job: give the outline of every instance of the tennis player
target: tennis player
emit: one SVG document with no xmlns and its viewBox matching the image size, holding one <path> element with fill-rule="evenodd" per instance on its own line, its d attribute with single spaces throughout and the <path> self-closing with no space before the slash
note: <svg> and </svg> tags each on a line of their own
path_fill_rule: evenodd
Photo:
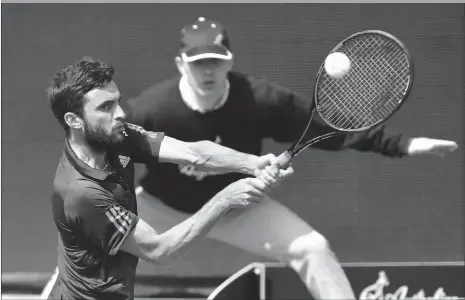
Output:
<svg viewBox="0 0 465 300">
<path fill-rule="evenodd" d="M 119 104 L 121 96 L 113 79 L 114 67 L 101 62 L 87 58 L 65 68 L 55 76 L 49 91 L 49 98 L 53 113 L 65 130 L 66 134 L 64 150 L 55 175 L 52 203 L 54 220 L 59 232 L 58 245 L 58 270 L 55 274 L 52 288 L 47 289 L 49 299 L 133 299 L 136 268 L 139 258 L 157 264 L 170 263 L 183 255 L 201 239 L 223 215 L 259 202 L 270 189 L 292 173 L 292 167 L 281 171 L 278 165 L 272 165 L 272 155 L 262 158 L 230 149 L 208 141 L 187 143 L 167 136 L 160 132 L 145 131 L 140 127 L 125 122 L 125 115 Z M 217 172 L 236 172 L 259 176 L 234 181 L 219 191 L 194 214 L 161 234 L 138 216 L 134 185 L 134 163 L 150 161 L 178 164 L 192 163 L 200 168 Z M 178 188 L 173 182 L 171 189 Z M 192 195 L 184 200 L 190 201 Z"/>
<path fill-rule="evenodd" d="M 236 150 L 256 155 L 261 154 L 263 138 L 271 138 L 278 142 L 291 143 L 298 137 L 308 120 L 309 101 L 300 97 L 295 93 L 265 79 L 252 77 L 232 70 L 234 59 L 227 33 L 220 23 L 201 17 L 184 27 L 181 32 L 180 50 L 174 61 L 181 75 L 155 84 L 127 103 L 129 119 L 147 130 L 162 131 L 175 138 L 187 141 L 210 140 Z M 325 237 L 283 204 L 266 196 L 258 205 L 246 210 L 238 210 L 228 215 L 208 233 L 207 237 L 223 242 L 254 254 L 288 263 L 299 275 L 315 299 L 356 299 L 351 286 Z M 157 164 L 155 160 L 147 165 L 148 172 L 136 189 L 142 217 L 152 226 L 164 230 L 188 218 L 220 190 L 244 176 L 240 174 L 217 175 L 202 171 L 192 165 Z M 388 130 L 385 125 L 367 132 L 337 137 L 315 144 L 315 148 L 332 151 L 337 151 L 349 148 L 364 152 L 373 152 L 393 158 L 425 154 L 443 155 L 457 148 L 456 142 L 426 138 L 411 138 Z M 318 136 L 332 130 L 316 115 L 308 133 L 312 136 Z"/>
</svg>

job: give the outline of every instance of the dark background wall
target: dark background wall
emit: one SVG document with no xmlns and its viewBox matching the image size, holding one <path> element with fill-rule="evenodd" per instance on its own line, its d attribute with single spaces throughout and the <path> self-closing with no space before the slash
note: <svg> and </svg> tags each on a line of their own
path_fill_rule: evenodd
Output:
<svg viewBox="0 0 465 300">
<path fill-rule="evenodd" d="M 173 58 L 178 46 L 178 33 L 183 24 L 201 16 L 218 20 L 228 28 L 237 62 L 236 69 L 255 75 L 267 77 L 307 96 L 311 95 L 314 76 L 325 55 L 337 42 L 356 31 L 368 29 L 381 29 L 395 34 L 411 49 L 416 67 L 416 79 L 410 99 L 390 123 L 393 128 L 411 135 L 438 137 L 458 141 L 460 150 L 446 158 L 423 157 L 394 160 L 377 155 L 353 152 L 327 153 L 315 150 L 307 152 L 295 161 L 296 176 L 273 193 L 329 238 L 341 261 L 448 261 L 463 260 L 463 200 L 462 185 L 464 73 L 464 4 L 31 4 L 2 4 L 2 271 L 52 271 L 56 262 L 56 230 L 52 221 L 49 197 L 56 164 L 62 151 L 63 133 L 51 114 L 45 95 L 49 79 L 55 71 L 85 55 L 97 57 L 115 65 L 117 72 L 116 82 L 125 97 L 132 97 L 154 82 L 175 74 Z M 143 263 L 140 268 L 142 273 L 225 275 L 258 258 L 214 242 L 207 242 L 179 263 L 169 269 L 158 269 Z M 287 147 L 266 141 L 266 151 L 278 154 Z"/>
</svg>

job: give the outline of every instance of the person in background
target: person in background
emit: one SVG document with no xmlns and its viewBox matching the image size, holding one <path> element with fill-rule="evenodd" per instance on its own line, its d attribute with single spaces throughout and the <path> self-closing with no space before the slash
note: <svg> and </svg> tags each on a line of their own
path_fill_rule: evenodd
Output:
<svg viewBox="0 0 465 300">
<path fill-rule="evenodd" d="M 234 57 L 226 29 L 218 22 L 201 17 L 185 26 L 181 31 L 179 52 L 175 57 L 175 64 L 180 74 L 149 87 L 123 105 L 127 112 L 129 120 L 147 130 L 163 131 L 173 137 L 187 141 L 208 140 L 242 152 L 258 155 L 262 152 L 262 140 L 270 138 L 279 143 L 293 143 L 307 124 L 310 101 L 273 82 L 232 70 L 234 63 Z M 250 209 L 237 211 L 228 215 L 209 232 L 207 237 L 269 259 L 284 261 L 299 274 L 301 279 L 315 299 L 356 299 L 351 286 L 342 268 L 325 237 L 285 205 L 285 201 L 277 201 L 266 196 L 259 204 Z M 202 170 L 191 164 L 178 165 L 159 164 L 154 160 L 146 164 L 148 171 L 136 189 L 142 217 L 152 226 L 166 229 L 190 217 L 214 195 L 229 184 L 244 176 L 240 174 L 218 174 Z M 457 146 L 456 142 L 424 137 L 410 137 L 391 131 L 384 125 L 370 131 L 332 138 L 316 144 L 312 147 L 328 151 L 339 151 L 351 149 L 363 152 L 374 152 L 388 157 L 397 158 L 421 155 L 444 155 L 455 150 Z M 308 132 L 308 138 L 318 136 L 332 130 L 316 115 Z M 308 208 L 312 210 L 311 197 L 308 201 Z"/>
</svg>

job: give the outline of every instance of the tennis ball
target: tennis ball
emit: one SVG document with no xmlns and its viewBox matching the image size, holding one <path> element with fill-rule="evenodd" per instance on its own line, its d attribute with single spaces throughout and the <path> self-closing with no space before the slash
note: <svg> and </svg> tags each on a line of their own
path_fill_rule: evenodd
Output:
<svg viewBox="0 0 465 300">
<path fill-rule="evenodd" d="M 338 79 L 342 78 L 347 75 L 350 70 L 351 66 L 351 63 L 349 58 L 344 53 L 338 52 L 334 52 L 327 56 L 326 61 L 325 59 L 324 67 L 327 73 L 330 77 Z"/>
</svg>

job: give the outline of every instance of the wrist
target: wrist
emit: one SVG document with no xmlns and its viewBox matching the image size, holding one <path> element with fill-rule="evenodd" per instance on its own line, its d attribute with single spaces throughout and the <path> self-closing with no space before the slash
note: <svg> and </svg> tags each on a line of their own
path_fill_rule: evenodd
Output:
<svg viewBox="0 0 465 300">
<path fill-rule="evenodd" d="M 414 147 L 412 147 L 412 145 L 416 138 L 406 137 L 401 137 L 399 144 L 400 153 L 404 155 L 410 156 L 415 154 L 414 151 Z"/>
<path fill-rule="evenodd" d="M 217 198 L 214 204 L 214 209 L 216 217 L 221 217 L 227 213 L 232 207 L 230 201 L 227 201 L 229 200 L 222 196 Z"/>
<path fill-rule="evenodd" d="M 259 167 L 261 163 L 260 157 L 255 155 L 247 155 L 246 159 L 243 160 L 244 165 L 241 168 L 241 173 L 252 176 L 256 176 L 256 170 L 260 168 Z"/>
<path fill-rule="evenodd" d="M 223 189 L 222 191 L 218 192 L 211 200 L 209 204 L 210 210 L 214 211 L 215 213 L 220 215 L 226 212 L 230 209 L 229 205 L 230 205 L 229 201 L 226 199 L 225 192 Z"/>
</svg>

